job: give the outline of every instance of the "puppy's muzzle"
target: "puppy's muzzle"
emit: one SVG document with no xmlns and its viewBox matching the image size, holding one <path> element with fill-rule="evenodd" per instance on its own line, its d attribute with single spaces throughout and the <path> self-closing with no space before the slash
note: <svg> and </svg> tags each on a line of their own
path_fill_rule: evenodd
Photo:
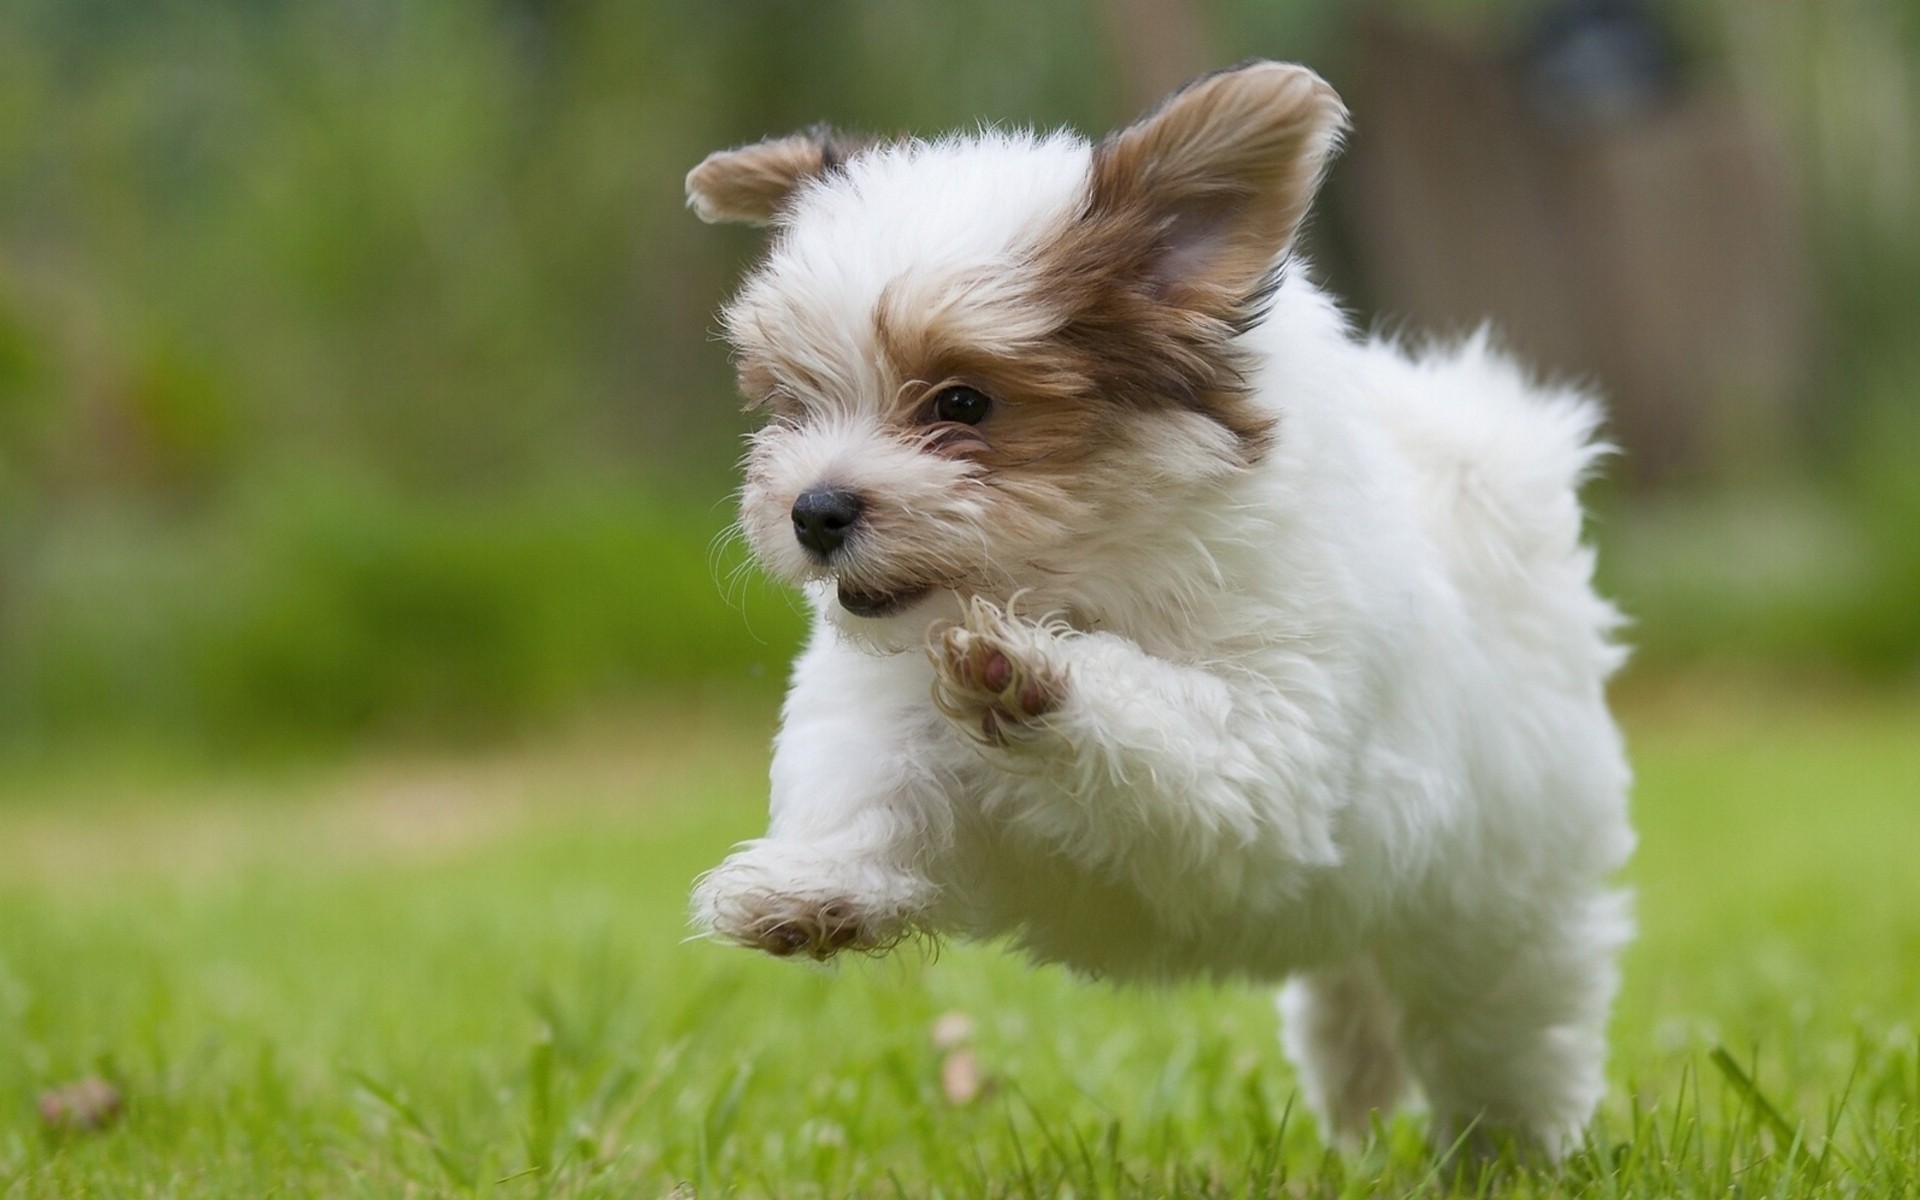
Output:
<svg viewBox="0 0 1920 1200">
<path fill-rule="evenodd" d="M 818 488 L 802 493 L 794 502 L 791 513 L 796 538 L 802 546 L 824 561 L 845 544 L 859 518 L 865 504 L 859 494 L 850 490 L 830 488 Z"/>
</svg>

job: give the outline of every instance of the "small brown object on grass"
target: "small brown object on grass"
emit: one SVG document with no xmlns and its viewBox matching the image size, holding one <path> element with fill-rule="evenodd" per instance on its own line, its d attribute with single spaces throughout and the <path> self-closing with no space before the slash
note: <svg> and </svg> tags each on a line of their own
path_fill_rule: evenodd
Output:
<svg viewBox="0 0 1920 1200">
<path fill-rule="evenodd" d="M 940 1083 L 943 1096 L 952 1106 L 963 1107 L 972 1103 L 988 1090 L 989 1082 L 973 1050 L 967 1047 L 960 1047 L 948 1053 L 941 1062 Z"/>
<path fill-rule="evenodd" d="M 930 1039 L 935 1050 L 942 1053 L 939 1071 L 941 1095 L 953 1106 L 968 1106 L 992 1088 L 992 1081 L 981 1066 L 970 1044 L 974 1028 L 973 1018 L 965 1012 L 951 1011 L 940 1016 L 933 1024 Z"/>
<path fill-rule="evenodd" d="M 123 1114 L 124 1104 L 120 1091 L 106 1080 L 98 1077 L 89 1077 L 45 1091 L 39 1098 L 38 1107 L 44 1125 L 54 1133 L 82 1133 L 98 1131 L 117 1120 Z"/>
</svg>

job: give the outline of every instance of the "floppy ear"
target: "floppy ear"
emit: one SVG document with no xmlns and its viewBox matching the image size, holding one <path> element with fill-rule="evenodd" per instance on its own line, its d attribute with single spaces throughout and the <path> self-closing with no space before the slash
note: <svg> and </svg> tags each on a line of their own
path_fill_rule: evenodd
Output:
<svg viewBox="0 0 1920 1200">
<path fill-rule="evenodd" d="M 1333 89 L 1312 71 L 1294 64 L 1254 62 L 1203 77 L 1187 85 L 1138 122 L 1109 136 L 1094 150 L 1089 215 L 1149 225 L 1157 232 L 1144 266 L 1152 289 L 1168 302 L 1225 317 L 1236 315 L 1261 294 L 1279 255 L 1290 246 L 1348 121 L 1346 109 Z"/>
<path fill-rule="evenodd" d="M 838 168 L 849 149 L 828 130 L 821 128 L 711 154 L 686 176 L 687 201 L 701 219 L 709 223 L 734 222 L 770 224 L 792 194 L 805 181 Z"/>
</svg>

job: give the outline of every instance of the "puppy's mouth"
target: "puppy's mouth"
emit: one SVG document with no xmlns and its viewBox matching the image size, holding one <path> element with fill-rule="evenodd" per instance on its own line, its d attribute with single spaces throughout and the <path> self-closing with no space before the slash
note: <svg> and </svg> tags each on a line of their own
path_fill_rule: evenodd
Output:
<svg viewBox="0 0 1920 1200">
<path fill-rule="evenodd" d="M 894 615 L 905 610 L 927 596 L 932 589 L 931 585 L 924 585 L 894 592 L 871 592 L 859 590 L 842 581 L 838 586 L 837 597 L 840 604 L 846 611 L 860 617 L 877 619 Z"/>
</svg>

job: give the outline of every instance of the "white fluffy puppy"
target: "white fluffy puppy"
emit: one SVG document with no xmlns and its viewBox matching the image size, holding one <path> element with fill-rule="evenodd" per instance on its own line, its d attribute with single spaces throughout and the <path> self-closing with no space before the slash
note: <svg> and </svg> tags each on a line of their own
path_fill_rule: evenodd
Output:
<svg viewBox="0 0 1920 1200">
<path fill-rule="evenodd" d="M 1195 81 L 1143 120 L 1093 145 L 1068 134 L 1007 133 L 849 145 L 815 132 L 713 154 L 687 178 L 700 217 L 773 224 L 771 252 L 723 313 L 745 395 L 768 419 L 749 442 L 740 522 L 762 564 L 808 592 L 817 618 L 793 678 L 772 766 L 771 828 L 699 881 L 694 914 L 715 935 L 780 955 L 881 949 L 916 931 L 1010 940 L 1032 956 L 1112 979 L 1283 978 L 1284 1041 L 1324 1129 L 1351 1140 L 1418 1083 L 1443 1145 L 1468 1127 L 1557 1156 L 1575 1139 L 1603 1092 L 1604 1027 L 1630 920 L 1607 879 L 1629 855 L 1628 770 L 1602 688 L 1618 662 L 1615 610 L 1594 594 L 1576 490 L 1597 455 L 1598 408 L 1579 393 L 1538 388 L 1480 339 L 1424 356 L 1354 335 L 1290 250 L 1346 119 L 1339 97 L 1304 67 L 1256 62 Z"/>
</svg>

